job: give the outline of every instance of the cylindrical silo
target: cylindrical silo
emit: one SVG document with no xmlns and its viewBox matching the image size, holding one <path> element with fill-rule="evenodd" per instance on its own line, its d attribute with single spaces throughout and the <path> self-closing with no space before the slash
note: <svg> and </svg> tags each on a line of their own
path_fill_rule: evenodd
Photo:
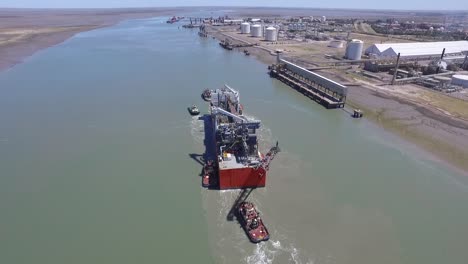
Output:
<svg viewBox="0 0 468 264">
<path fill-rule="evenodd" d="M 334 40 L 330 41 L 330 42 L 328 46 L 334 48 L 343 48 L 344 46 L 343 41 L 339 40 Z"/>
<path fill-rule="evenodd" d="M 251 36 L 256 37 L 261 37 L 262 35 L 262 30 L 261 25 L 257 24 L 255 24 L 250 27 L 251 29 Z"/>
<path fill-rule="evenodd" d="M 244 34 L 249 34 L 250 32 L 250 23 L 246 22 L 242 23 L 241 24 L 241 33 Z"/>
<path fill-rule="evenodd" d="M 361 59 L 361 57 L 363 49 L 363 45 L 364 45 L 363 41 L 356 39 L 354 39 L 350 41 L 347 46 L 346 51 L 345 57 L 348 59 L 353 60 L 357 60 Z"/>
<path fill-rule="evenodd" d="M 453 75 L 452 78 L 452 82 L 451 80 L 452 85 L 457 85 L 466 88 L 468 88 L 468 75 Z"/>
<path fill-rule="evenodd" d="M 325 22 L 326 20 L 326 16 L 322 16 L 322 22 Z"/>
<path fill-rule="evenodd" d="M 278 25 L 277 25 L 272 26 L 276 29 L 275 34 L 276 32 L 275 36 L 277 41 L 279 37 L 280 26 Z"/>
<path fill-rule="evenodd" d="M 266 35 L 265 39 L 268 41 L 276 41 L 277 39 L 277 37 L 276 28 L 272 27 L 268 27 L 267 29 L 266 27 Z"/>
</svg>

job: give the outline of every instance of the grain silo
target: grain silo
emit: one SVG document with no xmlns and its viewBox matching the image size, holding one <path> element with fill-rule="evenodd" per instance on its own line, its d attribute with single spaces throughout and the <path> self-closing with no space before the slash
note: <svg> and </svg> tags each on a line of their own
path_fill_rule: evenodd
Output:
<svg viewBox="0 0 468 264">
<path fill-rule="evenodd" d="M 246 22 L 242 23 L 241 24 L 241 33 L 244 34 L 249 34 L 250 32 L 250 23 Z"/>
<path fill-rule="evenodd" d="M 261 25 L 257 24 L 255 24 L 251 26 L 251 36 L 254 37 L 262 37 L 262 30 Z"/>
<path fill-rule="evenodd" d="M 266 35 L 265 40 L 270 41 L 277 41 L 277 29 L 274 27 L 269 27 L 264 31 L 266 31 Z"/>
<path fill-rule="evenodd" d="M 345 57 L 350 60 L 360 60 L 361 58 L 362 53 L 364 44 L 363 41 L 356 39 L 354 39 L 349 42 L 348 43 L 346 50 Z"/>
<path fill-rule="evenodd" d="M 344 46 L 344 44 L 342 40 L 332 40 L 328 45 L 328 47 L 337 48 L 343 48 Z"/>
</svg>

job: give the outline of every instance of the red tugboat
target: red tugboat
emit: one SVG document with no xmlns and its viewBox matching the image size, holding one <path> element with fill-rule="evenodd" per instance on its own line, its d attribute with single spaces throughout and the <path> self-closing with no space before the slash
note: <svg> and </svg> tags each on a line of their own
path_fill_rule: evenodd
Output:
<svg viewBox="0 0 468 264">
<path fill-rule="evenodd" d="M 173 17 L 166 21 L 166 23 L 172 24 L 179 21 L 179 18 L 176 18 L 174 15 Z"/>
<path fill-rule="evenodd" d="M 210 187 L 210 175 L 213 175 L 214 171 L 213 165 L 213 161 L 212 160 L 208 160 L 206 164 L 205 163 L 203 172 L 202 181 L 202 186 L 207 188 Z"/>
<path fill-rule="evenodd" d="M 267 229 L 264 225 L 263 222 L 255 208 L 252 202 L 242 202 L 239 207 L 239 215 L 241 224 L 249 238 L 252 243 L 258 243 L 262 241 L 267 241 L 269 238 L 269 233 Z"/>
</svg>

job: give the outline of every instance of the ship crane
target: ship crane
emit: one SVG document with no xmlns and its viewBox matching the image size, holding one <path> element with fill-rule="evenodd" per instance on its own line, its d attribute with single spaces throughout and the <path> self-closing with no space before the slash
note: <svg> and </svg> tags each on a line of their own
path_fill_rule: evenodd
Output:
<svg viewBox="0 0 468 264">
<path fill-rule="evenodd" d="M 275 158 L 276 154 L 280 152 L 280 149 L 278 145 L 278 140 L 276 143 L 276 146 L 272 147 L 262 160 L 256 167 L 255 169 L 263 168 L 263 169 L 265 172 L 269 170 L 269 168 L 271 161 Z"/>
<path fill-rule="evenodd" d="M 214 114 L 220 114 L 225 115 L 231 117 L 235 120 L 246 125 L 253 125 L 257 128 L 259 127 L 261 122 L 259 120 L 249 119 L 245 118 L 247 117 L 237 115 L 218 107 L 214 106 L 212 106 L 211 111 Z"/>
</svg>

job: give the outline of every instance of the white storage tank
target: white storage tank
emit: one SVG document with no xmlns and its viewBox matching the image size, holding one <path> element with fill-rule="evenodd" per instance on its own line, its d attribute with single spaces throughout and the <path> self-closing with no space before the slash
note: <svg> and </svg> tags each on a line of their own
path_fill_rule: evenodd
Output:
<svg viewBox="0 0 468 264">
<path fill-rule="evenodd" d="M 262 37 L 262 30 L 261 25 L 257 24 L 255 24 L 251 26 L 251 36 L 256 37 Z"/>
<path fill-rule="evenodd" d="M 343 48 L 344 46 L 344 45 L 343 41 L 339 40 L 334 40 L 330 41 L 330 42 L 328 46 L 334 48 Z"/>
<path fill-rule="evenodd" d="M 265 39 L 268 41 L 277 41 L 277 29 L 274 27 L 269 27 L 264 31 L 266 31 L 266 35 Z"/>
<path fill-rule="evenodd" d="M 363 41 L 356 39 L 352 39 L 348 44 L 346 50 L 345 57 L 350 60 L 360 60 L 362 54 L 364 43 Z"/>
<path fill-rule="evenodd" d="M 279 25 L 275 25 L 273 26 L 276 30 L 276 32 L 275 37 L 276 35 L 276 39 L 277 41 L 279 37 L 279 33 L 281 28 Z"/>
<path fill-rule="evenodd" d="M 326 16 L 322 16 L 322 22 L 325 22 L 326 20 Z"/>
<path fill-rule="evenodd" d="M 453 75 L 451 84 L 453 85 L 457 85 L 466 88 L 468 88 L 468 75 Z"/>
<path fill-rule="evenodd" d="M 241 24 L 241 33 L 244 34 L 249 34 L 250 32 L 250 23 L 246 22 L 245 22 Z"/>
</svg>

